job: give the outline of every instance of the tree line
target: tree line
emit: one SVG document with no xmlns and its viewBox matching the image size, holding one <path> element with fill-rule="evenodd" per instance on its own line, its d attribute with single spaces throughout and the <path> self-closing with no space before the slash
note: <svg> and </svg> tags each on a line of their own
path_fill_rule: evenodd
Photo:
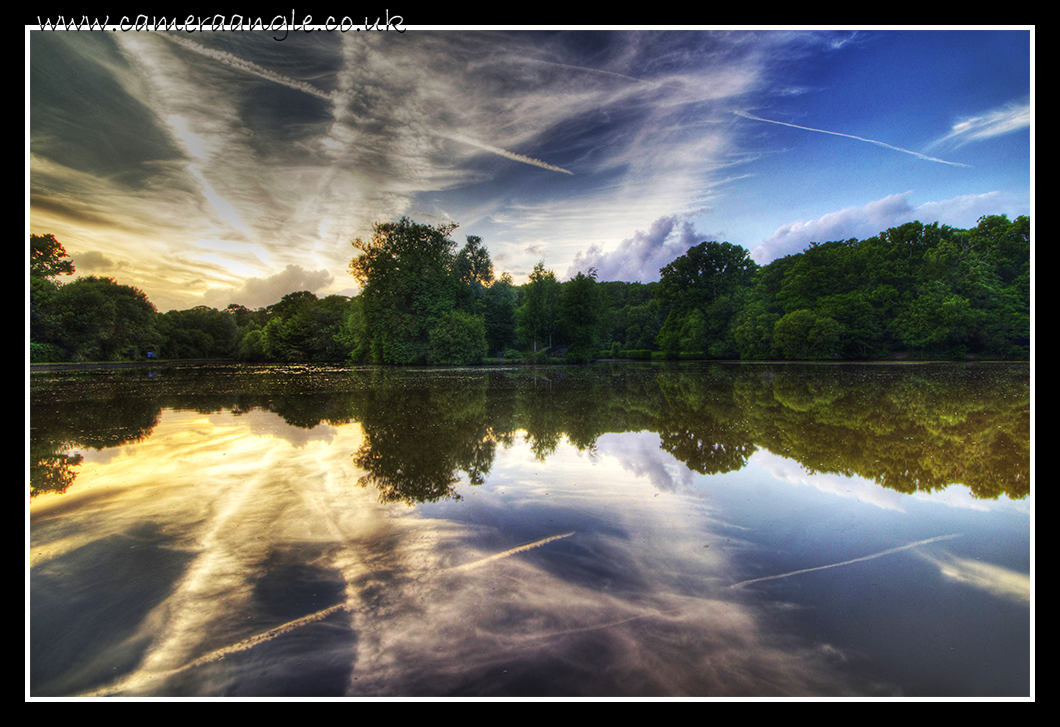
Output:
<svg viewBox="0 0 1060 727">
<path fill-rule="evenodd" d="M 275 304 L 253 310 L 235 303 L 221 310 L 203 306 L 160 313 L 142 291 L 105 277 L 87 276 L 60 282 L 76 270 L 62 246 L 52 235 L 30 235 L 30 350 L 32 362 L 226 358 L 255 362 L 289 362 L 468 365 L 493 356 L 532 362 L 560 359 L 575 364 L 601 358 L 866 360 L 898 357 L 1028 359 L 1030 354 L 1030 220 L 1025 215 L 1011 221 L 1004 215 L 982 217 L 972 230 L 911 222 L 867 239 L 813 243 L 804 251 L 758 266 L 744 248 L 726 242 L 704 241 L 661 269 L 657 283 L 602 281 L 591 267 L 563 283 L 539 261 L 525 284 L 515 285 L 510 273 L 496 274 L 488 251 L 479 237 L 469 235 L 462 247 L 451 238 L 456 225 L 426 225 L 407 219 L 376 223 L 369 239 L 356 238 L 348 271 L 362 288 L 354 298 L 294 291 Z"/>
</svg>

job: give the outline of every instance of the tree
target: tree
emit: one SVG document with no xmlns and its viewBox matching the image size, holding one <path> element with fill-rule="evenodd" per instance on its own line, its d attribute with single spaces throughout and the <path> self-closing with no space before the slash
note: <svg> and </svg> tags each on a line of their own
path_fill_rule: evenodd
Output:
<svg viewBox="0 0 1060 727">
<path fill-rule="evenodd" d="M 56 340 L 51 341 L 63 350 L 67 359 L 77 361 L 102 361 L 140 358 L 160 341 L 156 327 L 157 310 L 142 291 L 134 287 L 118 284 L 113 279 L 87 276 L 58 287 L 51 306 L 57 333 Z"/>
<path fill-rule="evenodd" d="M 657 339 L 659 346 L 674 356 L 685 346 L 694 346 L 694 350 L 706 351 L 715 356 L 735 355 L 737 351 L 730 329 L 733 317 L 746 300 L 758 267 L 745 249 L 727 242 L 704 241 L 660 270 L 661 278 L 655 294 L 668 313 Z M 695 310 L 701 318 L 689 320 Z"/>
<path fill-rule="evenodd" d="M 455 272 L 455 244 L 449 237 L 456 224 L 434 226 L 415 223 L 405 217 L 396 222 L 375 223 L 372 237 L 367 241 L 357 238 L 352 244 L 359 253 L 350 263 L 349 271 L 362 287 L 361 295 L 370 360 L 379 363 L 406 364 L 427 362 L 430 344 L 430 331 L 444 315 L 454 308 L 460 282 Z"/>
<path fill-rule="evenodd" d="M 837 322 L 827 317 L 819 317 L 809 310 L 801 309 L 786 315 L 777 321 L 774 327 L 772 338 L 772 346 L 783 358 L 796 359 L 827 359 L 838 358 L 841 328 Z"/>
<path fill-rule="evenodd" d="M 488 347 L 489 351 L 501 352 L 514 342 L 516 335 L 516 307 L 518 296 L 512 278 L 508 273 L 504 273 L 486 290 L 484 318 Z"/>
<path fill-rule="evenodd" d="M 238 336 L 238 328 L 235 318 L 228 313 L 204 306 L 197 306 L 191 309 L 180 311 L 172 310 L 158 317 L 158 327 L 161 338 L 161 349 L 158 353 L 164 358 L 215 358 L 226 357 L 232 354 L 237 346 Z"/>
<path fill-rule="evenodd" d="M 494 282 L 494 273 L 492 261 L 487 250 L 482 244 L 481 238 L 477 236 L 467 236 L 465 245 L 457 254 L 455 262 L 455 270 L 460 283 L 471 291 L 475 299 L 483 298 L 484 290 Z"/>
<path fill-rule="evenodd" d="M 556 328 L 558 317 L 559 284 L 553 271 L 544 269 L 544 262 L 540 261 L 535 266 L 525 289 L 525 294 L 516 314 L 518 336 L 536 351 L 539 342 L 547 341 L 550 348 L 552 344 L 552 337 Z"/>
<path fill-rule="evenodd" d="M 68 260 L 68 256 L 64 247 L 50 234 L 40 236 L 30 234 L 30 274 L 32 278 L 50 278 L 60 275 L 72 275 L 75 271 L 72 261 Z"/>
<path fill-rule="evenodd" d="M 66 259 L 67 253 L 61 244 L 50 234 L 40 236 L 30 234 L 30 343 L 31 361 L 38 362 L 61 360 L 64 355 L 62 349 L 55 343 L 59 335 L 58 324 L 54 314 L 54 303 L 60 284 L 51 279 L 59 275 L 71 275 L 75 270 L 72 262 Z"/>
<path fill-rule="evenodd" d="M 562 285 L 559 304 L 559 314 L 561 329 L 568 347 L 567 360 L 576 363 L 589 362 L 596 358 L 606 316 L 605 301 L 596 280 L 597 271 L 592 267 L 587 274 L 580 272 L 571 280 Z"/>
</svg>

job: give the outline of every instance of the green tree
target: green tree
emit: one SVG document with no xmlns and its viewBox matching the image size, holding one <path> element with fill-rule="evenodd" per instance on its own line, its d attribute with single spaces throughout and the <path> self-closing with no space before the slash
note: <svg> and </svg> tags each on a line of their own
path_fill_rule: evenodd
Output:
<svg viewBox="0 0 1060 727">
<path fill-rule="evenodd" d="M 457 253 L 454 263 L 455 273 L 463 290 L 467 306 L 483 300 L 486 290 L 494 281 L 494 274 L 493 265 L 487 249 L 483 246 L 481 238 L 477 236 L 467 236 L 465 246 Z"/>
<path fill-rule="evenodd" d="M 501 352 L 513 344 L 516 338 L 516 310 L 518 294 L 510 274 L 504 272 L 486 291 L 484 317 L 488 347 L 490 352 Z"/>
<path fill-rule="evenodd" d="M 574 278 L 562 285 L 559 303 L 559 320 L 564 339 L 568 346 L 566 359 L 571 362 L 582 363 L 594 360 L 601 345 L 600 340 L 604 332 L 607 312 L 603 293 L 596 280 L 597 273 L 595 268 L 591 268 L 587 273 L 578 272 Z"/>
<path fill-rule="evenodd" d="M 520 339 L 537 351 L 539 343 L 547 343 L 548 348 L 552 346 L 552 338 L 558 324 L 558 309 L 560 286 L 553 271 L 544 269 L 544 262 L 540 261 L 535 266 L 529 278 L 521 304 L 516 311 L 517 333 Z"/>
<path fill-rule="evenodd" d="M 838 358 L 839 353 L 841 326 L 829 317 L 820 317 L 807 309 L 800 309 L 786 315 L 777 321 L 774 327 L 772 338 L 773 349 L 783 358 L 792 359 L 829 359 Z"/>
<path fill-rule="evenodd" d="M 59 275 L 72 275 L 75 269 L 62 245 L 50 234 L 40 236 L 30 234 L 30 316 L 30 353 L 32 362 L 56 361 L 64 358 L 64 354 L 57 342 L 60 334 L 55 314 L 54 304 L 59 286 L 53 278 Z"/>
<path fill-rule="evenodd" d="M 625 343 L 625 349 L 642 350 L 655 349 L 656 339 L 661 329 L 663 321 L 661 308 L 658 299 L 650 298 L 644 302 L 634 305 L 626 304 L 621 313 L 621 317 L 625 324 L 622 337 Z"/>
<path fill-rule="evenodd" d="M 112 279 L 89 276 L 80 278 L 59 287 L 52 302 L 57 335 L 53 343 L 63 350 L 67 359 L 75 361 L 102 361 L 143 358 L 148 350 L 159 343 L 159 335 L 156 329 L 157 310 L 142 291 L 133 287 L 119 284 Z"/>
<path fill-rule="evenodd" d="M 353 246 L 360 253 L 350 262 L 349 271 L 360 284 L 369 360 L 380 363 L 405 364 L 426 362 L 429 353 L 430 331 L 444 315 L 455 307 L 459 291 L 459 279 L 455 272 L 455 243 L 448 237 L 457 225 L 433 226 L 415 223 L 406 217 L 396 222 L 376 223 L 370 240 L 355 239 Z"/>
<path fill-rule="evenodd" d="M 165 358 L 217 358 L 228 357 L 234 353 L 238 340 L 238 328 L 235 318 L 228 313 L 204 306 L 197 306 L 191 309 L 179 311 L 173 310 L 159 316 L 157 323 L 161 341 L 159 355 Z"/>
<path fill-rule="evenodd" d="M 654 293 L 668 314 L 657 338 L 658 345 L 673 356 L 686 346 L 718 356 L 737 355 L 737 348 L 730 329 L 735 314 L 746 301 L 758 267 L 745 249 L 727 242 L 706 241 L 694 247 L 662 269 L 660 281 Z"/>
</svg>

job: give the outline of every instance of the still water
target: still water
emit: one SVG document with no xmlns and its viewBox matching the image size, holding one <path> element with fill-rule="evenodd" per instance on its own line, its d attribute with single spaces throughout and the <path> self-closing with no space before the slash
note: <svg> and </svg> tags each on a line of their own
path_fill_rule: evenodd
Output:
<svg viewBox="0 0 1060 727">
<path fill-rule="evenodd" d="M 31 374 L 28 690 L 31 696 L 572 696 L 1030 696 L 1032 690 L 1030 412 L 1029 366 L 1001 364 L 844 365 L 686 364 L 548 368 L 401 370 L 244 366 Z"/>
</svg>

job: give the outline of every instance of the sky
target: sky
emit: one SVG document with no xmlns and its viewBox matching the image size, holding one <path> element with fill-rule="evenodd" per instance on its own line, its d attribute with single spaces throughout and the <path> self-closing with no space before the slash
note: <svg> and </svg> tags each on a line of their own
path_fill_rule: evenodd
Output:
<svg viewBox="0 0 1060 727">
<path fill-rule="evenodd" d="M 458 223 L 452 239 L 481 236 L 498 274 L 508 272 L 521 284 L 539 261 L 563 280 L 595 267 L 599 279 L 652 282 L 665 265 L 706 239 L 744 246 L 759 265 L 804 250 L 810 242 L 866 238 L 911 220 L 967 228 L 987 214 L 1030 215 L 1033 202 L 1033 29 L 558 29 L 425 29 L 409 24 L 400 30 L 171 31 L 126 30 L 62 31 L 26 29 L 26 216 L 30 234 L 55 234 L 82 275 L 105 276 L 142 289 L 161 312 L 201 305 L 263 307 L 294 291 L 355 296 L 359 288 L 347 271 L 354 239 L 370 237 L 373 223 L 406 217 L 427 224 Z"/>
</svg>

